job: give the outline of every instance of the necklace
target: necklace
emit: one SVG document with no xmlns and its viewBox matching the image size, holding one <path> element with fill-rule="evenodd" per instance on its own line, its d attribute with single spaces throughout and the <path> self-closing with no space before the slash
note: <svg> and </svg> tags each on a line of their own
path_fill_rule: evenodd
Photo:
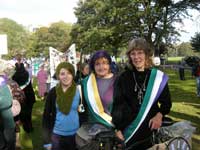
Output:
<svg viewBox="0 0 200 150">
<path fill-rule="evenodd" d="M 133 76 L 135 83 L 134 92 L 137 92 L 137 99 L 139 100 L 139 104 L 141 104 L 142 101 L 144 96 L 144 92 L 146 91 L 146 87 L 145 84 L 146 86 L 147 75 L 146 73 L 145 79 L 142 85 L 139 85 L 136 79 L 135 74 L 133 71 Z"/>
</svg>

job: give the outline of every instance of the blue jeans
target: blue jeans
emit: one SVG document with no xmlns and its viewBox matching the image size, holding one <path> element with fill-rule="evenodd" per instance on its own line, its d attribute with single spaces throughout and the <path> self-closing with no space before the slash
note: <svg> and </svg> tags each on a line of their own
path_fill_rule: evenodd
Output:
<svg viewBox="0 0 200 150">
<path fill-rule="evenodd" d="M 196 77 L 197 89 L 197 95 L 200 96 L 200 76 L 198 77 Z"/>
<path fill-rule="evenodd" d="M 58 135 L 53 133 L 51 137 L 52 143 L 52 149 L 50 150 L 74 150 L 76 149 L 75 136 L 75 135 L 68 136 L 64 136 Z"/>
</svg>

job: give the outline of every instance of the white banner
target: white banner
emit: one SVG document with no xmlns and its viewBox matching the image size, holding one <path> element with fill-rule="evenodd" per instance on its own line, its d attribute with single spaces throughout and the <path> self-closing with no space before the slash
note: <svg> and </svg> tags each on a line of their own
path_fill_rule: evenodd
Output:
<svg viewBox="0 0 200 150">
<path fill-rule="evenodd" d="M 76 56 L 75 44 L 72 44 L 68 50 L 67 49 L 66 53 L 63 53 L 52 47 L 49 47 L 50 64 L 50 68 L 51 82 L 51 88 L 57 84 L 57 80 L 56 82 L 52 77 L 54 76 L 56 69 L 57 66 L 60 62 L 67 61 L 73 65 L 75 69 L 75 73 L 77 69 L 76 63 L 77 65 Z"/>
<path fill-rule="evenodd" d="M 77 67 L 76 63 L 77 65 L 76 55 L 76 51 L 75 44 L 72 44 L 69 48 L 66 53 L 67 59 L 68 57 L 68 62 L 72 64 L 74 66 L 75 70 L 76 73 L 77 69 Z"/>
<path fill-rule="evenodd" d="M 49 47 L 50 64 L 50 69 L 51 83 L 50 88 L 54 87 L 56 85 L 58 81 L 54 80 L 53 77 L 55 73 L 57 65 L 61 62 L 66 61 L 66 57 L 65 54 L 52 47 Z"/>
<path fill-rule="evenodd" d="M 7 35 L 6 34 L 2 34 L 1 36 L 0 34 L 0 55 L 4 54 L 8 54 L 7 41 Z"/>
<path fill-rule="evenodd" d="M 57 65 L 61 62 L 65 61 L 66 60 L 66 56 L 64 55 L 65 54 L 52 47 L 49 47 L 49 51 L 50 61 L 50 70 L 51 78 L 55 73 L 55 72 Z"/>
</svg>

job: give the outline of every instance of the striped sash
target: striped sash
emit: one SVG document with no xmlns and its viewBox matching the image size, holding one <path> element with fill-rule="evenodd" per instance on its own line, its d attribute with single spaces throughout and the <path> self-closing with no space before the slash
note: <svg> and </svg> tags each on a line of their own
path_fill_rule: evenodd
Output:
<svg viewBox="0 0 200 150">
<path fill-rule="evenodd" d="M 90 110 L 90 111 L 96 120 L 101 123 L 107 126 L 112 127 L 113 125 L 111 121 L 112 121 L 112 116 L 106 113 L 105 113 L 101 100 L 100 96 L 98 92 L 97 84 L 95 76 L 92 72 L 90 76 L 89 76 L 84 80 L 83 81 L 83 89 L 85 97 L 85 99 L 88 105 L 88 107 Z"/>
<path fill-rule="evenodd" d="M 24 82 L 24 84 L 20 86 L 20 88 L 22 91 L 25 87 L 26 89 L 26 87 L 31 81 L 30 77 L 28 77 L 28 82 L 27 80 L 25 84 Z"/>
<path fill-rule="evenodd" d="M 162 72 L 154 68 L 155 69 L 152 69 L 149 81 L 148 83 L 146 92 L 139 112 L 136 118 L 127 128 L 124 132 L 125 142 L 126 144 L 136 132 L 139 128 L 145 119 L 151 107 L 158 98 L 163 90 L 167 82 L 168 78 L 169 77 Z"/>
</svg>

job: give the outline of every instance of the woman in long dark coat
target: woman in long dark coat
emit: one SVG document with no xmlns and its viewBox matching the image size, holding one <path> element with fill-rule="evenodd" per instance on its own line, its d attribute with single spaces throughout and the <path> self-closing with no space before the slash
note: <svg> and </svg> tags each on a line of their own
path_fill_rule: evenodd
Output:
<svg viewBox="0 0 200 150">
<path fill-rule="evenodd" d="M 115 84 L 114 93 L 112 112 L 112 121 L 115 126 L 116 136 L 125 142 L 126 146 L 129 150 L 145 150 L 151 147 L 153 143 L 152 143 L 151 139 L 152 135 L 152 131 L 161 127 L 163 117 L 170 112 L 171 105 L 171 101 L 170 92 L 168 86 L 168 76 L 161 71 L 153 67 L 152 60 L 152 56 L 151 49 L 148 43 L 143 39 L 139 38 L 137 39 L 133 39 L 129 44 L 127 54 L 131 67 L 122 73 L 117 80 Z"/>
<path fill-rule="evenodd" d="M 24 92 L 25 96 L 25 100 L 23 104 L 22 105 L 22 109 L 20 115 L 20 121 L 22 122 L 23 128 L 25 131 L 29 133 L 30 132 L 33 130 L 32 123 L 32 111 L 33 105 L 35 101 L 35 94 L 32 85 L 29 75 L 29 74 L 26 70 L 23 63 L 21 61 L 21 57 L 19 54 L 16 59 L 17 59 L 17 63 L 15 64 L 16 70 L 15 74 L 13 75 L 12 79 L 17 82 L 20 87 Z"/>
</svg>

